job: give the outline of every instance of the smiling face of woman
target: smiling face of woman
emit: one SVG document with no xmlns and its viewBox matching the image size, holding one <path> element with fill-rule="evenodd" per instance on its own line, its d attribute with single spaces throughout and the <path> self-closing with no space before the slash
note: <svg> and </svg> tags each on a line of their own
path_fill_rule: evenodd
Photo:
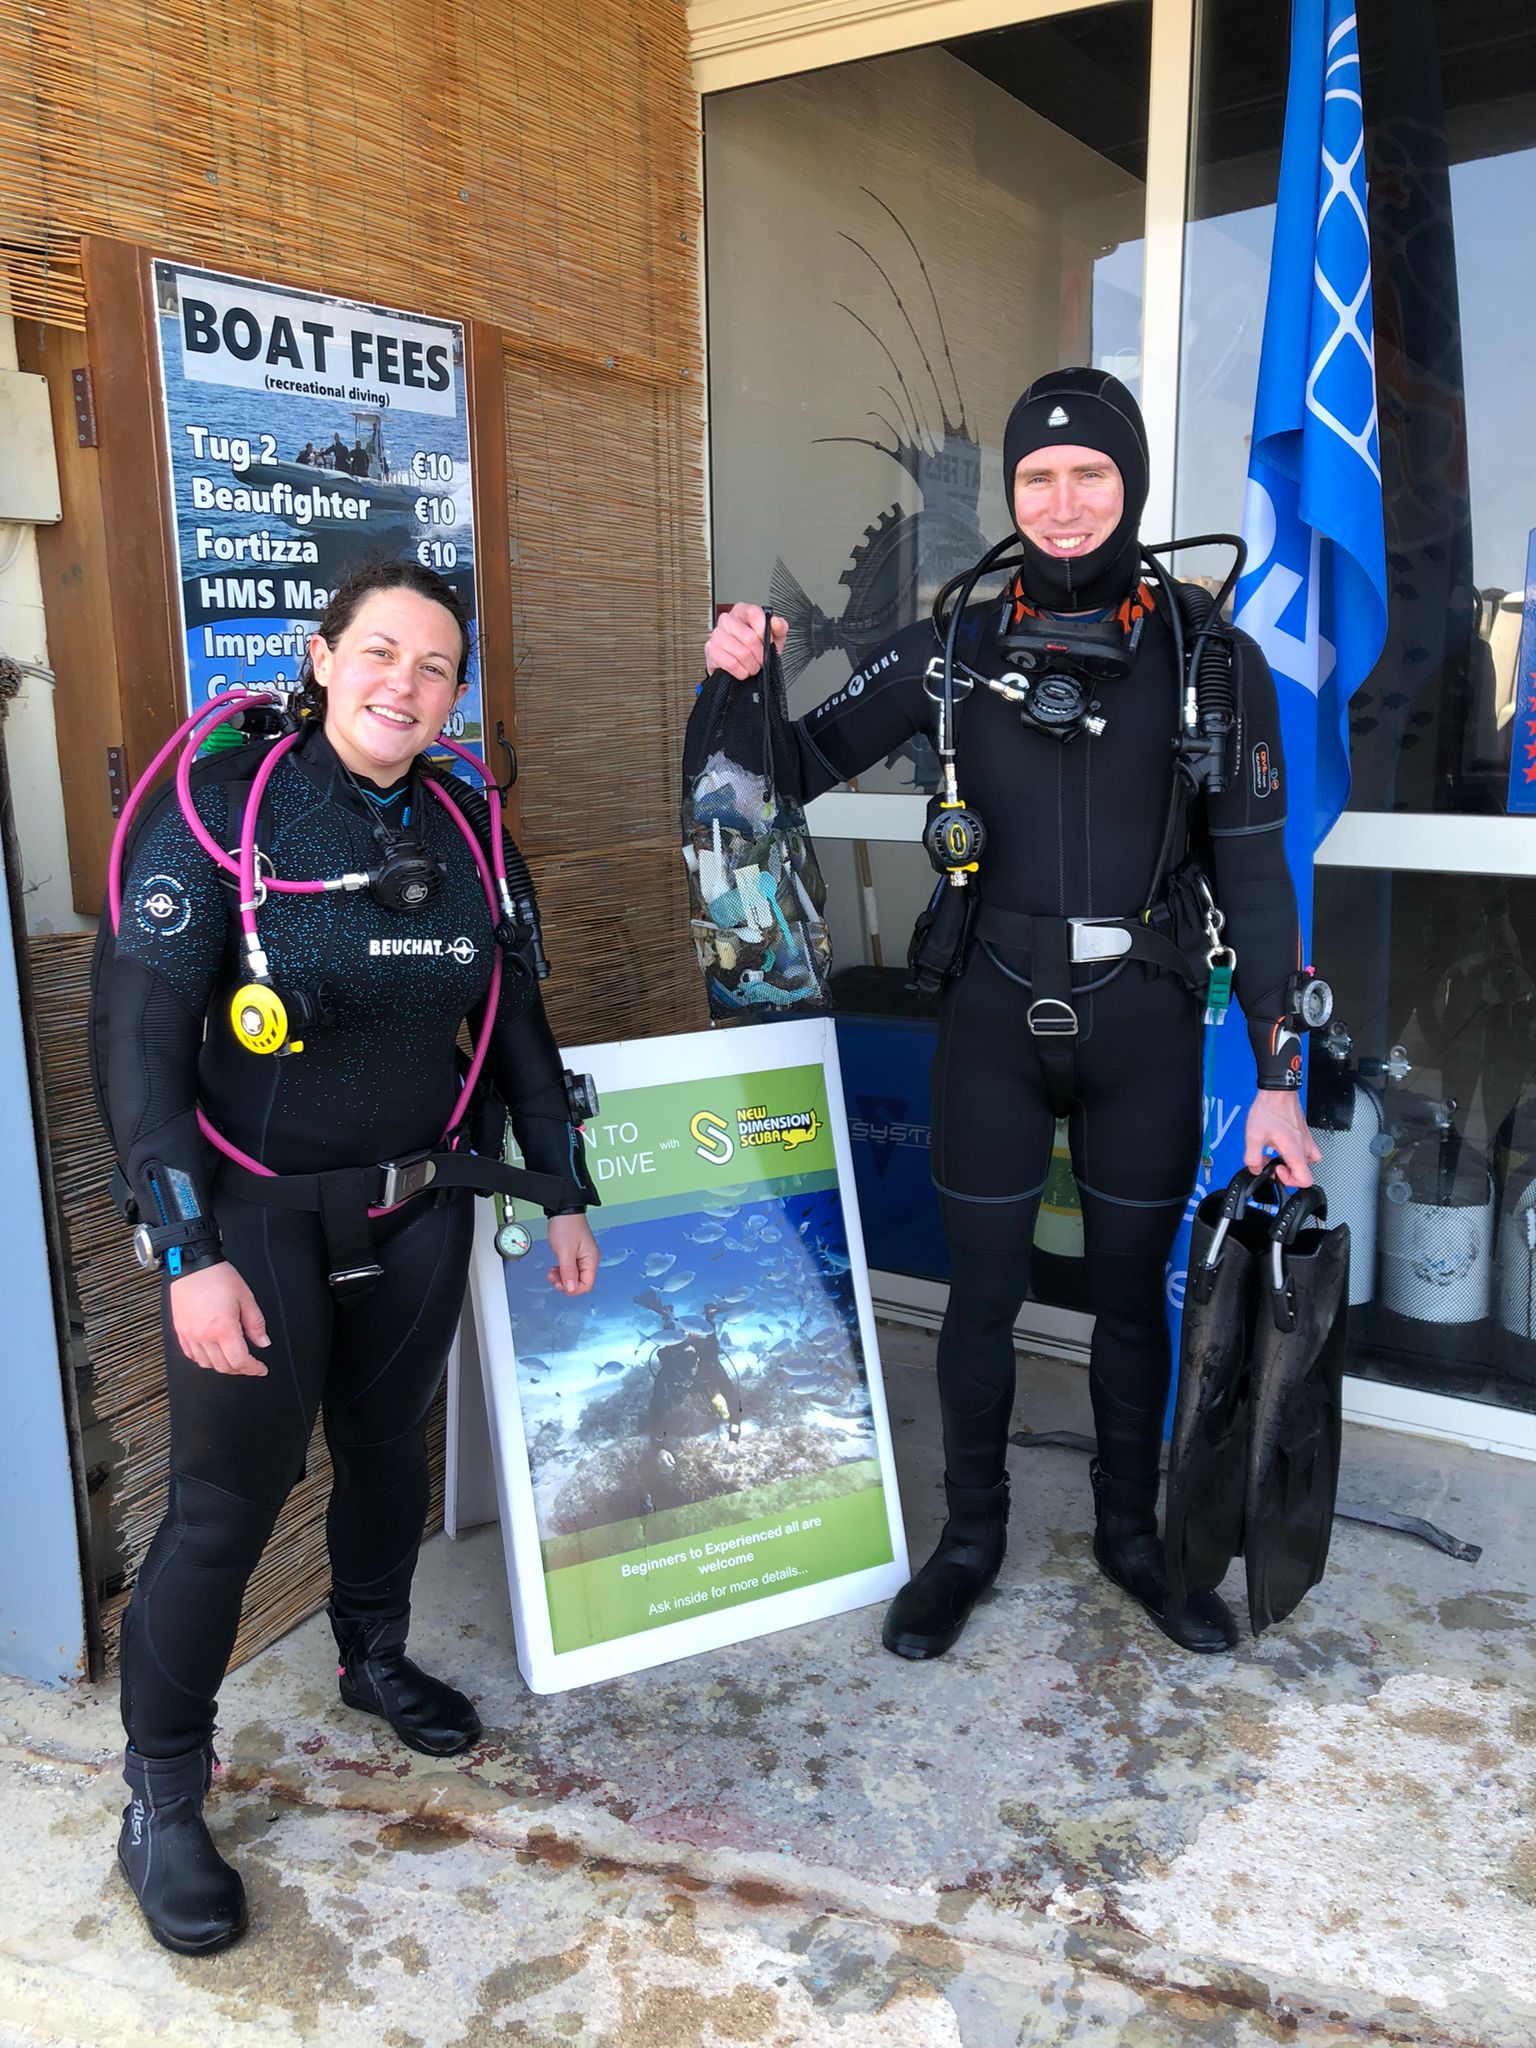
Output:
<svg viewBox="0 0 1536 2048">
<path fill-rule="evenodd" d="M 382 785 L 398 780 L 416 756 L 435 740 L 464 687 L 457 679 L 464 646 L 457 622 L 443 606 L 403 586 L 370 593 L 332 645 L 316 633 L 309 643 L 314 676 L 326 694 L 325 731 L 333 750 L 351 772 Z"/>
</svg>

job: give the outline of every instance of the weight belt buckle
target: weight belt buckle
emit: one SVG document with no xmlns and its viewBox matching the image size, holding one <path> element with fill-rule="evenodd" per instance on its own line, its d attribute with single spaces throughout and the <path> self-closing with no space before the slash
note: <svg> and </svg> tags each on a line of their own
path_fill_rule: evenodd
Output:
<svg viewBox="0 0 1536 2048">
<path fill-rule="evenodd" d="M 1066 920 L 1070 928 L 1069 959 L 1074 964 L 1100 961 L 1125 956 L 1131 950 L 1132 936 L 1122 920 L 1073 917 Z"/>
<path fill-rule="evenodd" d="M 437 1166 L 427 1150 L 402 1159 L 384 1162 L 381 1168 L 383 1177 L 381 1206 L 389 1209 L 423 1191 L 437 1178 Z"/>
<path fill-rule="evenodd" d="M 1032 1002 L 1027 1012 L 1026 1021 L 1031 1034 L 1036 1037 L 1077 1037 L 1079 1030 L 1079 1019 L 1071 1004 L 1061 998 L 1041 997 Z M 1055 1013 L 1041 1016 L 1042 1012 Z"/>
<path fill-rule="evenodd" d="M 365 1265 L 333 1271 L 328 1274 L 328 1284 L 334 1288 L 345 1288 L 365 1282 L 372 1282 L 382 1276 L 383 1269 L 380 1264 L 371 1263 Z"/>
</svg>

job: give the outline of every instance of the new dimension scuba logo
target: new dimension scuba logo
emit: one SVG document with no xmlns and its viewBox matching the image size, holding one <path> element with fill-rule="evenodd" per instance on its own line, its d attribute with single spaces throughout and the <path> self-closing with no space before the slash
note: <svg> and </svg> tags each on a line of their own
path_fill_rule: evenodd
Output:
<svg viewBox="0 0 1536 2048">
<path fill-rule="evenodd" d="M 723 1165 L 731 1160 L 738 1146 L 759 1147 L 781 1145 L 788 1150 L 813 1141 L 824 1129 L 814 1108 L 770 1116 L 765 1105 L 756 1105 L 734 1111 L 735 1136 L 726 1118 L 709 1111 L 700 1111 L 691 1118 L 690 1131 L 699 1157 L 712 1164 Z"/>
<path fill-rule="evenodd" d="M 739 1142 L 744 1146 L 765 1146 L 780 1144 L 790 1149 L 814 1140 L 822 1127 L 814 1109 L 769 1116 L 765 1104 L 738 1110 L 735 1114 Z"/>
</svg>

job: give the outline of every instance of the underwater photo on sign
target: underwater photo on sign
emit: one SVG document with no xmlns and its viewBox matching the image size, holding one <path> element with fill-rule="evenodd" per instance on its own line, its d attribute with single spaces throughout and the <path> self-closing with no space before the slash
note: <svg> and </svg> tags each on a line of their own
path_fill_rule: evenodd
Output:
<svg viewBox="0 0 1536 2048">
<path fill-rule="evenodd" d="M 691 1213 L 602 1227 L 603 1286 L 583 1304 L 570 1304 L 548 1287 L 540 1260 L 507 1264 L 505 1282 L 540 1533 L 547 1541 L 612 1524 L 644 1522 L 707 1502 L 712 1519 L 737 1519 L 759 1488 L 861 1465 L 874 1456 L 874 1431 L 839 1197 L 826 1190 L 783 1199 L 720 1201 Z"/>
<path fill-rule="evenodd" d="M 592 1214 L 603 1258 L 594 1294 L 574 1303 L 550 1288 L 541 1257 L 509 1258 L 501 1269 L 518 1404 L 555 1651 L 579 1648 L 877 1566 L 892 1557 L 869 1348 L 862 1331 L 850 1238 L 829 1129 L 825 1076 L 816 1068 L 794 1067 L 710 1086 L 668 1084 L 609 1095 L 587 1137 L 604 1205 Z"/>
</svg>

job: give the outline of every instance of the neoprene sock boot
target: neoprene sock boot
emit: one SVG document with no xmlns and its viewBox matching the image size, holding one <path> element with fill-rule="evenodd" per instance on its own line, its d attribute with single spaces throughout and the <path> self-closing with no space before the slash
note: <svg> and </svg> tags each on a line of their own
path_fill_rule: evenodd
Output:
<svg viewBox="0 0 1536 2048">
<path fill-rule="evenodd" d="M 338 1613 L 333 1604 L 326 1609 L 338 1645 L 340 1697 L 345 1705 L 384 1718 L 403 1742 L 420 1753 L 442 1758 L 468 1748 L 482 1734 L 482 1724 L 471 1701 L 451 1686 L 425 1673 L 404 1654 L 410 1611 L 397 1616 L 352 1618 Z"/>
<path fill-rule="evenodd" d="M 1092 1554 L 1105 1576 L 1136 1600 L 1166 1636 L 1189 1652 L 1212 1653 L 1233 1649 L 1238 1639 L 1237 1625 L 1229 1609 L 1215 1591 L 1191 1593 L 1181 1605 L 1169 1605 L 1165 1558 L 1155 1518 L 1156 1490 L 1114 1479 L 1095 1458 L 1089 1466 L 1097 1517 Z"/>
<path fill-rule="evenodd" d="M 234 1942 L 248 1926 L 245 1894 L 240 1876 L 219 1854 L 203 1820 L 202 1806 L 212 1774 L 211 1745 L 167 1759 L 148 1758 L 130 1747 L 125 1754 L 124 1775 L 132 1798 L 124 1813 L 117 1858 L 155 1939 L 165 1948 L 186 1956 L 212 1953 Z"/>
<path fill-rule="evenodd" d="M 933 1658 L 948 1652 L 960 1635 L 978 1599 L 996 1580 L 1006 1549 L 1009 1490 L 1007 1478 L 987 1489 L 963 1489 L 944 1481 L 949 1513 L 935 1552 L 893 1600 L 884 1620 L 883 1644 L 892 1653 L 914 1660 Z"/>
</svg>

